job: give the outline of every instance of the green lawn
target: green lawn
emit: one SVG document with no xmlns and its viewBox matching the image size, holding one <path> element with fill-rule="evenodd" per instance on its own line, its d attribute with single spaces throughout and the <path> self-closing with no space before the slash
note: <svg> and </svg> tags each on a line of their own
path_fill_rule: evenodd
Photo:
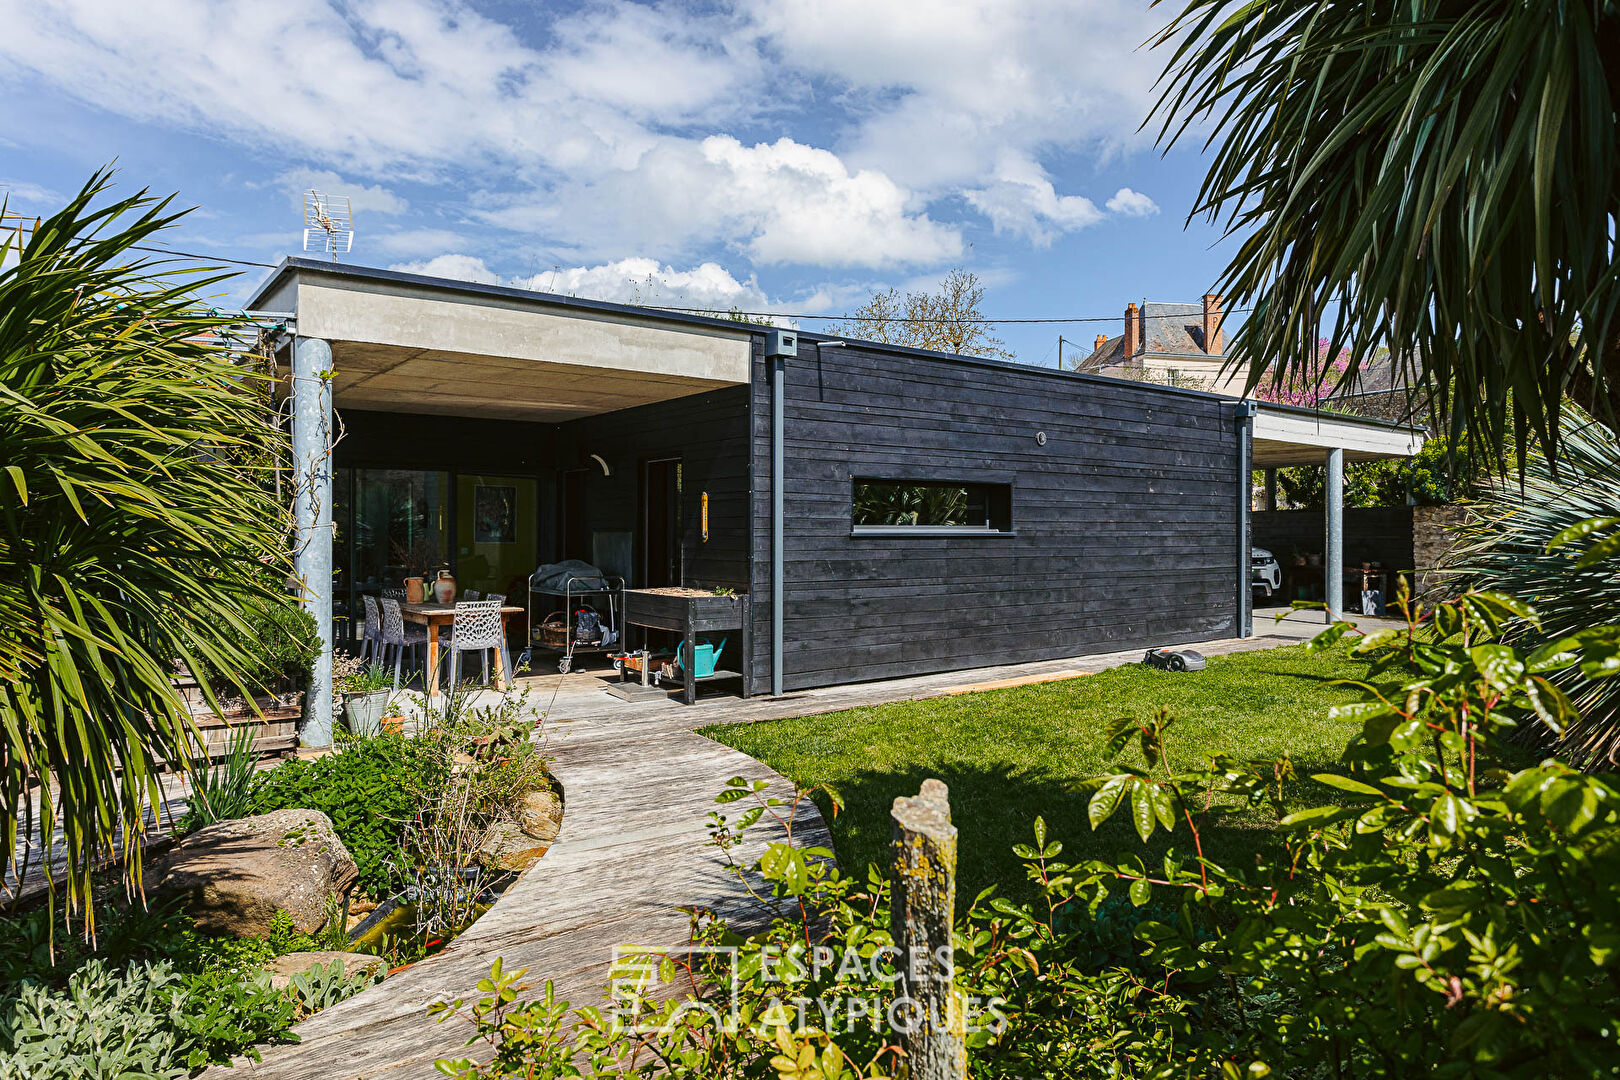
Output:
<svg viewBox="0 0 1620 1080">
<path fill-rule="evenodd" d="M 1011 844 L 1030 841 L 1033 818 L 1043 815 L 1052 837 L 1065 842 L 1064 857 L 1110 857 L 1142 850 L 1125 812 L 1094 833 L 1086 820 L 1086 796 L 1072 790 L 1076 782 L 1111 769 L 1103 746 L 1111 721 L 1122 716 L 1145 718 L 1163 704 L 1179 718 L 1167 743 L 1171 761 L 1191 764 L 1218 753 L 1265 758 L 1288 752 L 1301 776 L 1331 768 L 1358 725 L 1327 719 L 1328 706 L 1353 699 L 1346 688 L 1324 685 L 1327 679 L 1360 677 L 1367 665 L 1347 658 L 1339 648 L 1317 656 L 1295 646 L 1212 658 L 1204 672 L 1172 674 L 1134 664 L 1078 679 L 858 709 L 810 717 L 708 728 L 703 734 L 750 754 L 803 785 L 830 784 L 845 802 L 844 812 L 828 820 L 846 873 L 883 860 L 890 833 L 888 812 L 895 796 L 914 794 L 927 776 L 948 783 L 959 842 L 959 898 L 966 902 L 990 882 L 1000 881 L 1003 892 L 1022 893 L 1025 877 Z M 1216 816 L 1206 834 L 1206 849 L 1214 859 L 1242 860 L 1270 819 L 1270 812 Z M 1187 847 L 1187 834 L 1179 829 L 1173 841 Z M 1133 744 L 1128 760 L 1141 764 Z"/>
</svg>

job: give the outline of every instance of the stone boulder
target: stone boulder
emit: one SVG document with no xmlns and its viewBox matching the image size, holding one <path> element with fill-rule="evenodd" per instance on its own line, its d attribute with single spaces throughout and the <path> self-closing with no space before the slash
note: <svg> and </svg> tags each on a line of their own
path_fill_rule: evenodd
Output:
<svg viewBox="0 0 1620 1080">
<path fill-rule="evenodd" d="M 518 810 L 518 824 L 524 833 L 537 840 L 544 841 L 548 847 L 559 835 L 563 814 L 563 804 L 559 793 L 547 790 L 532 792 L 525 797 Z"/>
<path fill-rule="evenodd" d="M 525 871 L 542 857 L 559 834 L 563 811 L 561 798 L 552 791 L 535 791 L 526 796 L 518 808 L 515 821 L 498 823 L 489 832 L 479 853 L 502 871 Z"/>
<path fill-rule="evenodd" d="M 380 957 L 369 954 L 329 950 L 298 952 L 286 954 L 265 965 L 265 969 L 270 975 L 272 988 L 279 990 L 288 986 L 293 976 L 306 972 L 318 965 L 328 967 L 335 961 L 342 961 L 344 977 L 351 977 L 360 972 L 382 976 L 386 971 L 385 961 Z"/>
<path fill-rule="evenodd" d="M 152 892 L 158 900 L 183 896 L 201 931 L 245 937 L 266 935 L 277 910 L 287 910 L 298 930 L 312 934 L 326 924 L 328 895 L 344 896 L 357 880 L 358 868 L 324 813 L 308 809 L 287 809 L 207 826 L 182 840 L 154 866 Z"/>
</svg>

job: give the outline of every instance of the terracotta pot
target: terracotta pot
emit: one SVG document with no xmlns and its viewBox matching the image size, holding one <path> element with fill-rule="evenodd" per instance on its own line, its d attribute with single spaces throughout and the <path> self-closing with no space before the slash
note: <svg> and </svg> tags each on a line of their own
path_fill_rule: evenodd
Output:
<svg viewBox="0 0 1620 1080">
<path fill-rule="evenodd" d="M 418 604 L 424 601 L 426 594 L 426 590 L 423 578 L 419 577 L 407 577 L 405 581 L 406 599 L 408 603 Z"/>
<path fill-rule="evenodd" d="M 453 603 L 456 595 L 457 588 L 455 579 L 448 570 L 440 570 L 433 584 L 434 596 L 438 603 L 447 605 Z"/>
<path fill-rule="evenodd" d="M 403 734 L 404 715 L 384 716 L 380 722 L 382 732 L 386 734 L 399 735 Z"/>
</svg>

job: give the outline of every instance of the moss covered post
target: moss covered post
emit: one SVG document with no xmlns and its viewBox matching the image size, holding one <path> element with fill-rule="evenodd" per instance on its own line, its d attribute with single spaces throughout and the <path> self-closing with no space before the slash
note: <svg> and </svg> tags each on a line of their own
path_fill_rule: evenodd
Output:
<svg viewBox="0 0 1620 1080">
<path fill-rule="evenodd" d="M 899 1073 L 910 1080 L 962 1080 L 966 1075 L 965 1015 L 954 989 L 952 940 L 957 854 L 957 829 L 951 824 L 947 786 L 937 779 L 924 780 L 918 797 L 898 797 L 893 804 L 891 929 L 901 976 L 896 986 L 897 996 L 888 1019 L 905 1054 Z"/>
</svg>

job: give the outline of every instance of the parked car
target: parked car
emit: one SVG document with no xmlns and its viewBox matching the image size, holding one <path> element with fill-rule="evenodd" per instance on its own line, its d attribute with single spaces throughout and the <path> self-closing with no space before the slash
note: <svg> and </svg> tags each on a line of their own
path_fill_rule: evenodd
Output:
<svg viewBox="0 0 1620 1080">
<path fill-rule="evenodd" d="M 1264 597 L 1268 599 L 1281 589 L 1281 571 L 1280 564 L 1270 551 L 1264 548 L 1254 547 L 1251 551 L 1251 561 L 1253 576 L 1252 581 L 1254 589 L 1262 591 Z"/>
</svg>

